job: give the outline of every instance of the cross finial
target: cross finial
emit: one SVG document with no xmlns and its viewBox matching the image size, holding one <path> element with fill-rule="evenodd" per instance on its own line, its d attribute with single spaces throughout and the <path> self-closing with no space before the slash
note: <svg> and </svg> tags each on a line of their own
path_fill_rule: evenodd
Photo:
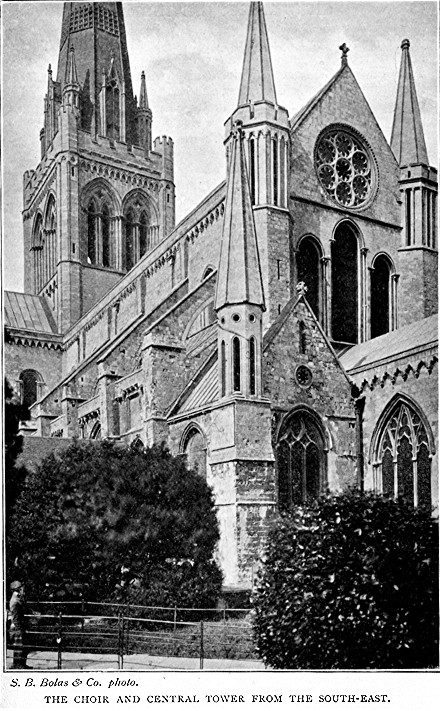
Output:
<svg viewBox="0 0 440 711">
<path fill-rule="evenodd" d="M 299 281 L 296 286 L 296 290 L 298 294 L 298 296 L 302 296 L 306 294 L 308 290 L 306 285 L 304 281 Z"/>
<path fill-rule="evenodd" d="M 350 50 L 349 49 L 345 42 L 338 48 L 342 51 L 341 60 L 342 65 L 347 65 L 348 61 L 347 55 Z"/>
</svg>

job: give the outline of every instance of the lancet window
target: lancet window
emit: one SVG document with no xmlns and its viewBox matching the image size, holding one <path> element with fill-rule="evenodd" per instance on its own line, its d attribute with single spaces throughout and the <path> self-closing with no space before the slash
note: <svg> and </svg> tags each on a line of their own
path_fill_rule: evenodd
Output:
<svg viewBox="0 0 440 711">
<path fill-rule="evenodd" d="M 112 206 L 107 196 L 102 193 L 92 197 L 89 201 L 86 208 L 87 216 L 87 260 L 88 264 L 101 266 L 110 268 L 115 266 L 115 253 L 112 217 L 113 213 Z"/>
<path fill-rule="evenodd" d="M 351 224 L 343 222 L 336 230 L 331 246 L 331 264 L 332 296 L 331 309 L 332 313 L 331 324 L 331 334 L 334 341 L 353 344 L 358 342 L 358 239 Z"/>
<path fill-rule="evenodd" d="M 391 264 L 389 259 L 384 255 L 379 255 L 374 261 L 371 273 L 371 337 L 374 338 L 389 332 L 391 327 L 391 308 L 392 304 L 391 281 Z"/>
<path fill-rule="evenodd" d="M 297 273 L 297 282 L 304 282 L 307 288 L 306 297 L 308 302 L 317 318 L 320 319 L 321 305 L 321 292 L 322 288 L 321 265 L 320 261 L 321 257 L 321 252 L 319 246 L 313 238 L 306 236 L 300 241 L 296 255 Z"/>
<path fill-rule="evenodd" d="M 184 439 L 184 452 L 186 456 L 187 464 L 188 468 L 197 471 L 198 474 L 204 478 L 206 478 L 207 470 L 207 448 L 204 435 L 195 427 L 191 427 Z"/>
</svg>

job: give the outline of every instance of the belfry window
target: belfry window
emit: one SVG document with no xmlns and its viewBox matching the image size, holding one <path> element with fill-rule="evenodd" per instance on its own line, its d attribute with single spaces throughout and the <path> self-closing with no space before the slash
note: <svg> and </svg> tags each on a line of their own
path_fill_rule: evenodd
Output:
<svg viewBox="0 0 440 711">
<path fill-rule="evenodd" d="M 87 259 L 89 264 L 97 264 L 97 229 L 98 215 L 94 201 L 93 200 L 88 204 L 87 217 Z"/>
<path fill-rule="evenodd" d="M 278 493 L 279 506 L 282 510 L 295 505 L 302 505 L 317 498 L 323 490 L 325 478 L 325 450 L 323 437 L 315 417 L 308 412 L 301 410 L 288 418 L 280 430 L 277 447 Z"/>
<path fill-rule="evenodd" d="M 111 263 L 110 246 L 110 218 L 108 206 L 104 203 L 102 210 L 101 218 L 102 236 L 102 266 L 109 267 Z"/>
<path fill-rule="evenodd" d="M 317 244 L 311 237 L 304 237 L 300 243 L 296 254 L 297 274 L 297 282 L 304 282 L 307 288 L 306 298 L 316 317 L 320 317 L 321 268 L 320 261 L 321 255 Z"/>
<path fill-rule="evenodd" d="M 401 498 L 412 505 L 427 509 L 431 509 L 431 461 L 427 431 L 420 416 L 406 403 L 400 402 L 394 408 L 389 418 L 380 440 L 376 476 L 377 488 L 385 495 L 395 498 Z"/>
<path fill-rule="evenodd" d="M 342 223 L 336 230 L 331 246 L 332 301 L 331 306 L 332 313 L 331 326 L 331 334 L 334 341 L 353 344 L 358 342 L 358 241 L 353 229 L 348 223 Z"/>
<path fill-rule="evenodd" d="M 371 337 L 374 338 L 389 332 L 390 328 L 391 278 L 391 265 L 388 259 L 384 255 L 380 255 L 375 259 L 371 275 Z"/>
<path fill-rule="evenodd" d="M 135 262 L 135 225 L 133 212 L 129 211 L 126 218 L 125 225 L 125 265 L 127 272 L 134 266 Z"/>
<path fill-rule="evenodd" d="M 139 228 L 139 244 L 140 258 L 147 252 L 148 246 L 147 239 L 148 241 L 148 221 L 146 213 L 143 211 L 140 217 Z"/>
<path fill-rule="evenodd" d="M 106 136 L 112 140 L 120 140 L 120 101 L 118 84 L 115 78 L 111 78 L 106 87 Z"/>
</svg>

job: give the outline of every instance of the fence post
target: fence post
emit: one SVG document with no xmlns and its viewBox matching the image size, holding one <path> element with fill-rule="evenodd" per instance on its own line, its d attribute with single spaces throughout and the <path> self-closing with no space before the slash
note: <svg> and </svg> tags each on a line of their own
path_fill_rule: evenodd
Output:
<svg viewBox="0 0 440 711">
<path fill-rule="evenodd" d="M 126 649 L 127 655 L 129 652 L 129 629 L 130 609 L 130 605 L 128 602 L 127 607 L 126 626 Z"/>
<path fill-rule="evenodd" d="M 200 625 L 200 670 L 203 670 L 204 666 L 204 625 L 203 620 L 201 620 Z"/>
<path fill-rule="evenodd" d="M 60 670 L 62 669 L 62 649 L 61 651 L 62 643 L 62 631 L 63 633 L 62 624 L 62 613 L 60 610 L 58 617 L 58 632 L 57 643 L 58 647 L 57 664 L 57 669 Z"/>
<path fill-rule="evenodd" d="M 85 614 L 84 599 L 82 599 L 81 602 L 81 631 L 84 632 L 85 622 L 84 618 Z"/>
<path fill-rule="evenodd" d="M 118 617 L 118 669 L 123 669 L 124 649 L 124 618 L 123 614 L 119 608 Z"/>
<path fill-rule="evenodd" d="M 174 634 L 176 633 L 177 629 L 177 607 L 175 604 L 174 608 L 173 619 L 173 630 Z"/>
</svg>

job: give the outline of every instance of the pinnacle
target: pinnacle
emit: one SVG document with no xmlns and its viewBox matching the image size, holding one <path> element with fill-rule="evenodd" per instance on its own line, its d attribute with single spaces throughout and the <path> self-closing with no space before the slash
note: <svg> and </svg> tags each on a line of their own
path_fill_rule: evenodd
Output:
<svg viewBox="0 0 440 711">
<path fill-rule="evenodd" d="M 239 106 L 263 100 L 277 104 L 276 94 L 268 38 L 263 6 L 263 2 L 251 2 L 249 15 L 247 35 L 238 104 Z"/>
</svg>

